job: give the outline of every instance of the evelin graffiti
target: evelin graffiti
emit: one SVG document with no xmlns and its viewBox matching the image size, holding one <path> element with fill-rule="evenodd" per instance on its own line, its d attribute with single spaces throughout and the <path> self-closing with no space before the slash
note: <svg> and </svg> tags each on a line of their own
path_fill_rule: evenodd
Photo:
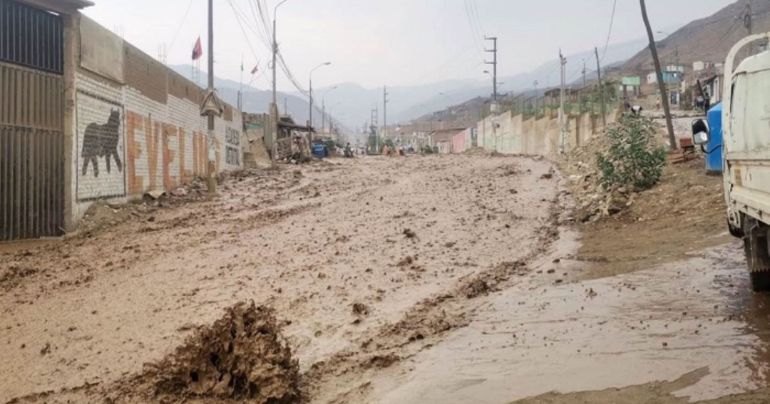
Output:
<svg viewBox="0 0 770 404">
<path fill-rule="evenodd" d="M 187 181 L 194 176 L 206 175 L 208 150 L 206 134 L 194 131 L 188 132 L 185 128 L 155 120 L 151 114 L 141 115 L 132 111 L 126 111 L 126 140 L 127 154 L 126 158 L 128 194 L 133 195 L 141 194 L 147 190 L 163 188 L 170 189 Z M 214 139 L 215 163 L 218 171 L 220 156 L 220 143 Z M 188 159 L 188 151 L 192 153 Z"/>
</svg>

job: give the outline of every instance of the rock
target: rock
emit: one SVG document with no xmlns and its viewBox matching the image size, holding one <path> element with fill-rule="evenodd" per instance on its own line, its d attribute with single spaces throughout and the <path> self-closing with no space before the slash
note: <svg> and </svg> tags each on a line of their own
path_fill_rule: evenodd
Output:
<svg viewBox="0 0 770 404">
<path fill-rule="evenodd" d="M 187 189 L 179 187 L 181 188 L 177 188 L 172 191 L 171 192 L 172 195 L 178 197 L 183 197 L 187 195 L 188 194 Z"/>
<path fill-rule="evenodd" d="M 165 191 L 161 190 L 149 190 L 151 191 L 147 191 L 144 195 L 145 198 L 148 198 L 152 200 L 156 200 L 160 198 L 164 195 L 165 195 Z"/>
</svg>

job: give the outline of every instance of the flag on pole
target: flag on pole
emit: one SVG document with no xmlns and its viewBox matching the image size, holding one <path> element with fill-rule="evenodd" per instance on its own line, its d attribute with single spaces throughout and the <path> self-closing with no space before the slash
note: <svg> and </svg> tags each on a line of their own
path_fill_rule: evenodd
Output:
<svg viewBox="0 0 770 404">
<path fill-rule="evenodd" d="M 258 63 L 251 71 L 251 73 L 252 75 L 257 73 L 258 69 Z"/>
<path fill-rule="evenodd" d="M 199 36 L 195 43 L 192 53 L 192 60 L 196 60 L 202 57 L 202 47 L 200 38 Z"/>
</svg>

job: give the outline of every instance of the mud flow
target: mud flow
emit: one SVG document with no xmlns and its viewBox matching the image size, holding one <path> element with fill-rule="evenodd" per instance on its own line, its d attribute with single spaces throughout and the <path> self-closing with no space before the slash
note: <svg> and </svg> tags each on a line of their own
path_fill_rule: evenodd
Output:
<svg viewBox="0 0 770 404">
<path fill-rule="evenodd" d="M 582 222 L 576 216 L 576 191 L 555 164 L 541 158 L 502 155 L 475 150 L 463 155 L 355 158 L 245 172 L 222 179 L 217 197 L 204 197 L 194 192 L 125 206 L 99 205 L 89 217 L 85 231 L 60 240 L 1 246 L 0 254 L 0 402 L 25 403 L 468 403 L 607 403 L 768 402 L 770 313 L 767 296 L 751 293 L 739 241 L 711 235 L 711 223 L 723 222 L 720 205 L 702 202 L 702 220 L 660 205 L 686 206 L 719 187 L 719 178 L 702 178 L 697 166 L 668 170 L 655 194 L 637 195 L 624 213 Z M 698 192 L 681 193 L 686 184 L 698 184 Z M 665 241 L 666 248 L 656 248 L 656 238 Z"/>
</svg>

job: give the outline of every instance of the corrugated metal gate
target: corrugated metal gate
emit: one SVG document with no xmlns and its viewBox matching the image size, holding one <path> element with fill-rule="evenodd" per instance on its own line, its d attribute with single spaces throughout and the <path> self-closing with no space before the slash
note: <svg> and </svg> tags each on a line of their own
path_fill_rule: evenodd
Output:
<svg viewBox="0 0 770 404">
<path fill-rule="evenodd" d="M 63 70 L 63 32 L 61 16 L 9 0 L 0 0 L 0 241 L 58 235 L 63 232 L 64 201 Z"/>
</svg>

